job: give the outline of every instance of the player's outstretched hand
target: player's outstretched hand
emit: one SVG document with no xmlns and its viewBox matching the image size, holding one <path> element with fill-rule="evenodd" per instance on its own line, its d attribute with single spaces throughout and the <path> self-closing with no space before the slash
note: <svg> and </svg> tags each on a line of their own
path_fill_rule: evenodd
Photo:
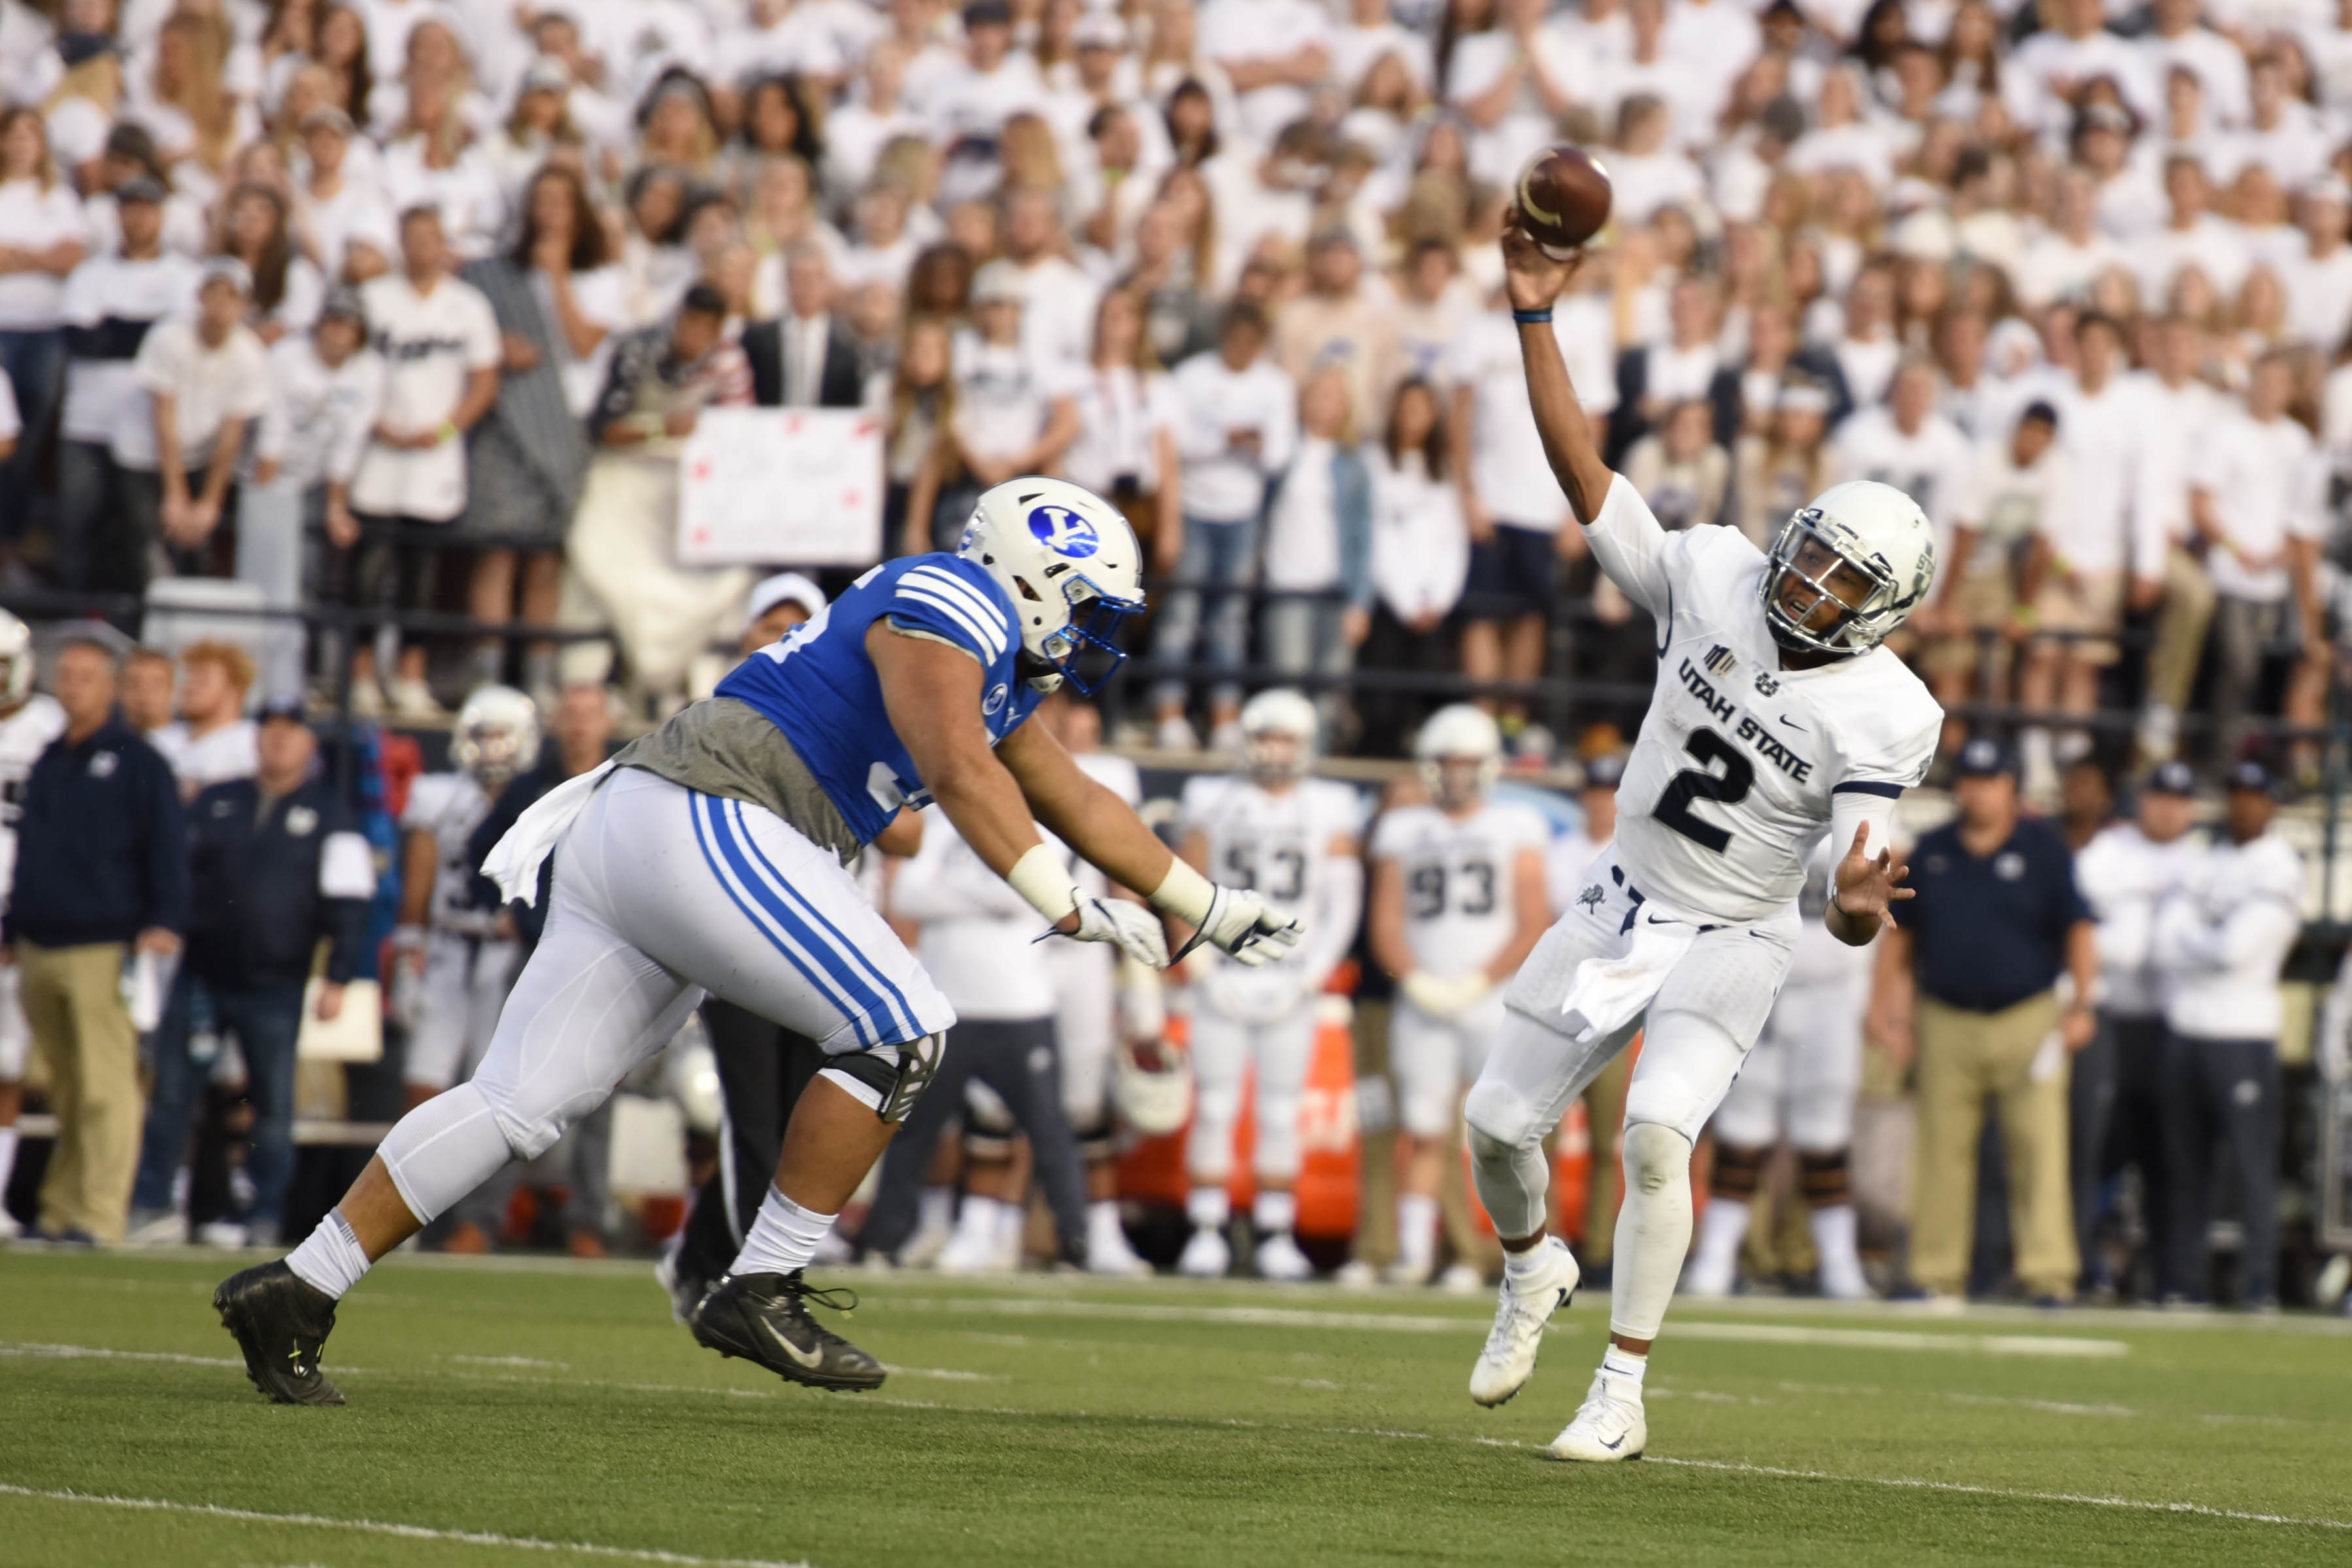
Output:
<svg viewBox="0 0 2352 1568">
<path fill-rule="evenodd" d="M 1285 956 L 1300 939 L 1304 929 L 1300 920 L 1269 910 L 1262 895 L 1253 891 L 1219 887 L 1215 888 L 1211 904 L 1192 942 L 1186 945 L 1185 952 L 1204 941 L 1224 952 L 1246 967 L 1256 967 Z"/>
<path fill-rule="evenodd" d="M 1866 821 L 1859 825 L 1854 837 L 1834 873 L 1832 904 L 1841 915 L 1857 923 L 1874 917 L 1882 928 L 1894 926 L 1893 904 L 1916 897 L 1916 890 L 1903 885 L 1909 868 L 1894 865 L 1891 849 L 1879 851 L 1874 857 L 1869 852 L 1869 825 Z"/>
<path fill-rule="evenodd" d="M 1500 242 L 1506 268 L 1507 290 L 1514 309 L 1540 310 L 1550 307 L 1584 258 L 1580 249 L 1566 261 L 1556 260 L 1521 226 L 1516 206 L 1507 217 Z"/>
<path fill-rule="evenodd" d="M 1165 933 L 1159 916 L 1146 906 L 1124 900 L 1080 896 L 1076 908 L 1080 925 L 1066 936 L 1075 940 L 1114 944 L 1129 956 L 1155 970 L 1166 968 L 1171 961 Z"/>
</svg>

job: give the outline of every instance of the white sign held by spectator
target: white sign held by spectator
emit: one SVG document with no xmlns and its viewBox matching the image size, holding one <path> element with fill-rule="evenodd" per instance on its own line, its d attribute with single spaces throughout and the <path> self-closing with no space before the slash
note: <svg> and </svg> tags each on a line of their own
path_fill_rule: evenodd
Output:
<svg viewBox="0 0 2352 1568">
<path fill-rule="evenodd" d="M 863 565 L 880 559 L 882 552 L 883 430 L 880 419 L 861 410 L 704 409 L 681 457 L 677 554 L 682 564 L 706 566 L 770 563 L 802 565 Z"/>
</svg>

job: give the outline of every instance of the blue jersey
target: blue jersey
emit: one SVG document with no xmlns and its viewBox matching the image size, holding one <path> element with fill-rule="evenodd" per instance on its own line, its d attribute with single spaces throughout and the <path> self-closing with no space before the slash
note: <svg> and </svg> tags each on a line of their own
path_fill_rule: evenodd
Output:
<svg viewBox="0 0 2352 1568">
<path fill-rule="evenodd" d="M 980 712 L 993 746 L 1024 721 L 1042 700 L 1015 670 L 1022 643 L 1015 614 L 1005 593 L 982 566 L 953 554 L 932 553 L 893 560 L 869 571 L 813 619 L 745 660 L 719 685 L 716 695 L 741 700 L 777 724 L 860 841 L 871 842 L 902 805 L 919 810 L 932 800 L 887 716 L 877 675 L 866 646 L 866 631 L 877 617 L 971 652 L 983 668 Z"/>
</svg>

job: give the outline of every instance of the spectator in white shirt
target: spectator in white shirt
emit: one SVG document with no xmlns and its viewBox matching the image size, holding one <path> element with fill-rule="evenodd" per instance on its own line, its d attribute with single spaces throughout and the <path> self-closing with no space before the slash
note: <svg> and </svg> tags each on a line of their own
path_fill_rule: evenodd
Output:
<svg viewBox="0 0 2352 1568">
<path fill-rule="evenodd" d="M 2217 292 L 2233 297 L 2254 260 L 2240 226 L 2210 212 L 2211 188 L 2204 164 L 2193 153 L 2177 152 L 2166 159 L 2164 178 L 2170 215 L 2163 228 L 2137 244 L 2144 297 L 2155 301 L 2168 298 L 2177 275 L 2189 267 L 2195 267 Z"/>
<path fill-rule="evenodd" d="M 2049 549 L 2048 533 L 2071 505 L 2069 463 L 2057 440 L 2059 415 L 2050 402 L 2037 400 L 2023 411 L 2008 438 L 1982 443 L 1975 457 L 1966 497 L 1954 498 L 1950 547 L 1937 565 L 1936 596 L 1918 629 L 1933 641 L 1919 663 L 1948 715 L 1944 750 L 1956 751 L 1968 728 L 1953 711 L 1973 697 L 1997 703 L 2008 701 L 2011 653 L 2033 626 L 2031 601 L 2022 591 L 2034 557 Z M 1998 634 L 2001 641 L 1986 645 L 1987 633 Z"/>
<path fill-rule="evenodd" d="M 2215 669 L 2210 699 L 2218 761 L 2234 761 L 2246 735 L 2248 710 L 2269 644 L 2299 632 L 2301 658 L 2290 680 L 2284 711 L 2290 721 L 2315 727 L 2321 723 L 2328 653 L 2317 574 L 2319 542 L 2324 536 L 2325 468 L 2307 431 L 2286 413 L 2294 392 L 2293 360 L 2287 351 L 2273 350 L 2256 362 L 2243 412 L 2205 434 L 2189 466 L 2190 520 L 2207 548 L 2207 564 L 2217 595 L 2212 625 Z"/>
<path fill-rule="evenodd" d="M 1056 206 L 1057 193 L 1032 186 L 1012 190 L 1004 198 L 1003 218 L 1005 258 L 1023 293 L 1022 332 L 1024 344 L 1041 362 L 1075 368 L 1085 363 L 1089 354 L 1098 286 L 1062 253 L 1067 248 Z"/>
<path fill-rule="evenodd" d="M 1274 484 L 1266 508 L 1263 573 L 1268 596 L 1261 624 L 1266 664 L 1286 675 L 1344 675 L 1369 632 L 1374 591 L 1371 566 L 1373 512 L 1370 473 L 1354 434 L 1351 382 L 1344 366 L 1328 363 L 1307 376 L 1299 393 L 1299 436 L 1291 462 Z M 1336 693 L 1318 696 L 1327 733 L 1340 710 Z"/>
<path fill-rule="evenodd" d="M 972 283 L 971 302 L 976 331 L 958 340 L 956 354 L 957 395 L 952 432 L 962 467 L 982 491 L 1021 474 L 1055 472 L 1079 429 L 1071 396 L 1072 369 L 1040 359 L 1024 341 L 1024 286 L 1011 264 L 999 261 L 982 268 Z"/>
<path fill-rule="evenodd" d="M 121 532 L 121 517 L 109 503 L 113 482 L 112 440 L 125 404 L 140 399 L 134 362 L 144 338 L 158 320 L 194 310 L 197 277 L 194 262 L 163 246 L 163 190 L 144 175 L 121 184 L 115 193 L 121 243 L 118 254 L 95 256 L 76 268 L 65 289 L 66 384 L 59 432 L 55 568 L 60 586 L 73 591 L 96 586 L 128 586 L 116 574 L 128 564 L 133 546 Z"/>
<path fill-rule="evenodd" d="M 362 295 L 375 348 L 386 363 L 385 389 L 371 440 L 351 483 L 351 507 L 363 527 L 357 559 L 347 563 L 351 590 L 363 604 L 429 610 L 439 550 L 423 529 L 449 524 L 464 510 L 467 491 L 466 434 L 488 412 L 498 394 L 502 346 L 494 312 L 480 292 L 447 272 L 451 258 L 439 208 L 422 204 L 402 214 L 402 269 L 368 283 Z M 378 695 L 375 651 L 354 653 L 354 711 L 379 712 L 386 696 L 402 714 L 430 718 L 441 711 L 425 678 L 426 649 L 420 644 L 404 648 L 389 690 Z M 380 634 L 379 641 L 396 649 L 397 638 Z"/>
<path fill-rule="evenodd" d="M 219 250 L 244 262 L 255 280 L 247 321 L 267 347 L 290 332 L 306 331 L 314 320 L 324 288 L 321 273 L 293 246 L 287 201 L 276 187 L 251 180 L 236 185 L 226 198 Z"/>
<path fill-rule="evenodd" d="M 1450 469 L 1452 453 L 1442 399 L 1429 381 L 1415 376 L 1401 383 L 1392 395 L 1381 440 L 1368 449 L 1372 487 L 1371 573 L 1376 594 L 1371 628 L 1359 662 L 1366 667 L 1448 673 L 1455 667 L 1452 640 L 1438 634 L 1461 600 L 1469 563 L 1469 544 Z M 1356 700 L 1368 747 L 1402 747 L 1408 727 L 1429 705 L 1417 698 L 1364 692 Z"/>
<path fill-rule="evenodd" d="M 2102 272 L 2126 259 L 2121 247 L 2096 229 L 2096 190 L 2089 172 L 2073 164 L 2058 172 L 2053 226 L 2027 244 L 2014 282 L 2021 303 L 2039 308 L 2061 296 L 2084 292 Z"/>
<path fill-rule="evenodd" d="M 377 419 L 385 373 L 383 360 L 370 349 L 364 308 L 356 291 L 340 288 L 329 292 L 310 333 L 283 340 L 271 350 L 271 398 L 257 443 L 256 486 L 282 486 L 291 492 L 296 527 L 290 573 L 299 594 L 319 577 L 319 562 L 304 567 L 302 541 L 320 538 L 331 550 L 348 550 L 359 541 L 360 528 L 349 507 L 350 485 Z M 332 682 L 341 667 L 342 643 L 324 637 L 319 642 L 319 674 L 322 682 Z M 299 699 L 299 685 L 289 688 L 274 661 L 265 693 L 271 703 Z M 241 537 L 240 556 L 249 546 Z"/>
<path fill-rule="evenodd" d="M 2154 963 L 2168 982 L 2162 1082 L 2168 1211 L 2158 1271 L 2160 1298 L 2174 1302 L 2210 1301 L 2210 1238 L 2216 1145 L 2226 1141 L 2233 1157 L 2243 1239 L 2239 1255 L 2238 1305 L 2254 1308 L 2275 1306 L 2282 1109 L 2277 1043 L 2285 1020 L 2279 970 L 2300 934 L 2305 878 L 2300 854 L 2271 829 L 2276 811 L 2272 777 L 2260 762 L 2245 761 L 2231 769 L 2224 832 L 2189 870 L 2158 913 L 2152 943 Z"/>
<path fill-rule="evenodd" d="M 192 801 L 205 787 L 251 776 L 258 769 L 257 727 L 246 714 L 247 697 L 257 675 L 256 661 L 242 645 L 221 640 L 205 640 L 187 647 L 181 654 L 180 718 L 153 732 L 148 739 L 171 765 L 184 801 Z"/>
<path fill-rule="evenodd" d="M 62 327 L 66 280 L 88 253 L 88 232 L 78 199 L 51 162 L 43 118 L 34 107 L 19 106 L 0 113 L 0 370 L 12 382 L 24 425 L 37 436 L 47 428 L 59 399 L 66 367 Z M 15 455 L 0 466 L 0 538 L 13 541 L 32 509 L 33 465 L 41 444 L 37 439 L 20 441 Z"/>
<path fill-rule="evenodd" d="M 1200 48 L 1222 68 L 1235 94 L 1242 130 L 1260 146 L 1274 141 L 1282 130 L 1308 113 L 1311 89 L 1321 81 L 1329 67 L 1330 18 L 1324 6 L 1312 0 L 1210 0 L 1199 15 Z"/>
<path fill-rule="evenodd" d="M 1172 372 L 1179 407 L 1183 513 L 1161 521 L 1162 533 L 1176 524 L 1177 585 L 1168 592 L 1153 637 L 1152 660 L 1162 664 L 1189 664 L 1196 656 L 1221 674 L 1209 699 L 1212 746 L 1238 747 L 1239 687 L 1227 674 L 1244 665 L 1249 610 L 1244 590 L 1255 577 L 1259 538 L 1270 478 L 1288 467 L 1297 442 L 1297 390 L 1265 351 L 1269 333 L 1264 313 L 1252 304 L 1237 303 L 1228 309 L 1216 351 L 1189 358 Z M 1188 684 L 1171 676 L 1156 688 L 1155 704 L 1160 745 L 1190 749 L 1198 743 L 1184 717 Z"/>
<path fill-rule="evenodd" d="M 1144 328 L 1144 300 L 1129 288 L 1115 287 L 1101 294 L 1096 311 L 1093 350 L 1085 373 L 1074 382 L 1073 401 L 1079 431 L 1063 458 L 1062 476 L 1111 501 L 1137 523 L 1150 522 L 1155 571 L 1172 572 L 1181 535 L 1181 483 L 1176 433 L 1181 416 L 1173 382 L 1152 352 Z"/>
<path fill-rule="evenodd" d="M 2341 349 L 2352 329 L 2352 246 L 2347 243 L 2347 223 L 2352 221 L 2352 189 L 2332 173 L 2306 183 L 2298 195 L 2295 216 L 2306 242 L 2297 253 L 2281 258 L 2278 265 L 2289 296 L 2289 328 L 2291 334 L 2329 354 Z"/>
<path fill-rule="evenodd" d="M 250 277 L 243 263 L 223 256 L 203 263 L 195 316 L 165 320 L 146 334 L 134 362 L 135 382 L 146 396 L 127 400 L 119 413 L 110 451 L 117 469 L 117 496 L 139 554 L 128 566 L 143 590 L 146 551 L 161 542 L 176 572 L 205 576 L 215 532 L 234 509 L 233 480 L 248 432 L 268 404 L 268 351 L 242 320 L 250 303 Z"/>
</svg>

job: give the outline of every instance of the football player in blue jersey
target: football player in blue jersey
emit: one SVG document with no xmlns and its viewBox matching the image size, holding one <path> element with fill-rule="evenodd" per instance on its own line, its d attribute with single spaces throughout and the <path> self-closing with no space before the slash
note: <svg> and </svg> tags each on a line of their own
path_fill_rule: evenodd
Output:
<svg viewBox="0 0 2352 1568">
<path fill-rule="evenodd" d="M 1171 960 L 1160 915 L 1245 963 L 1265 963 L 1297 944 L 1300 929 L 1251 892 L 1217 887 L 1172 854 L 1118 797 L 1085 774 L 1045 727 L 1023 722 L 1062 684 L 1090 693 L 1118 665 L 1118 624 L 1143 608 L 1139 541 L 1118 511 L 1076 485 L 1029 476 L 985 493 L 958 549 L 877 566 L 813 620 L 745 661 L 717 690 L 594 771 L 550 792 L 517 822 L 483 867 L 510 897 L 533 894 L 541 861 L 557 850 L 544 937 L 516 983 L 476 1078 L 404 1117 L 332 1213 L 285 1260 L 233 1275 L 214 1298 L 257 1387 L 278 1403 L 341 1404 L 319 1363 L 339 1299 L 383 1256 L 515 1158 L 534 1158 L 669 1039 L 707 992 L 818 1041 L 830 1061 L 794 1107 L 772 1186 L 740 1255 L 691 1315 L 700 1343 L 813 1386 L 866 1390 L 883 1381 L 880 1364 L 810 1317 L 803 1269 L 935 1071 L 952 1010 L 856 885 L 845 865 L 906 810 L 938 804 L 977 853 L 1037 909 L 1043 933 L 1116 946 L 1158 968 Z M 1150 892 L 1152 908 L 1087 895 L 1038 833 L 1041 822 L 1119 884 Z"/>
</svg>

